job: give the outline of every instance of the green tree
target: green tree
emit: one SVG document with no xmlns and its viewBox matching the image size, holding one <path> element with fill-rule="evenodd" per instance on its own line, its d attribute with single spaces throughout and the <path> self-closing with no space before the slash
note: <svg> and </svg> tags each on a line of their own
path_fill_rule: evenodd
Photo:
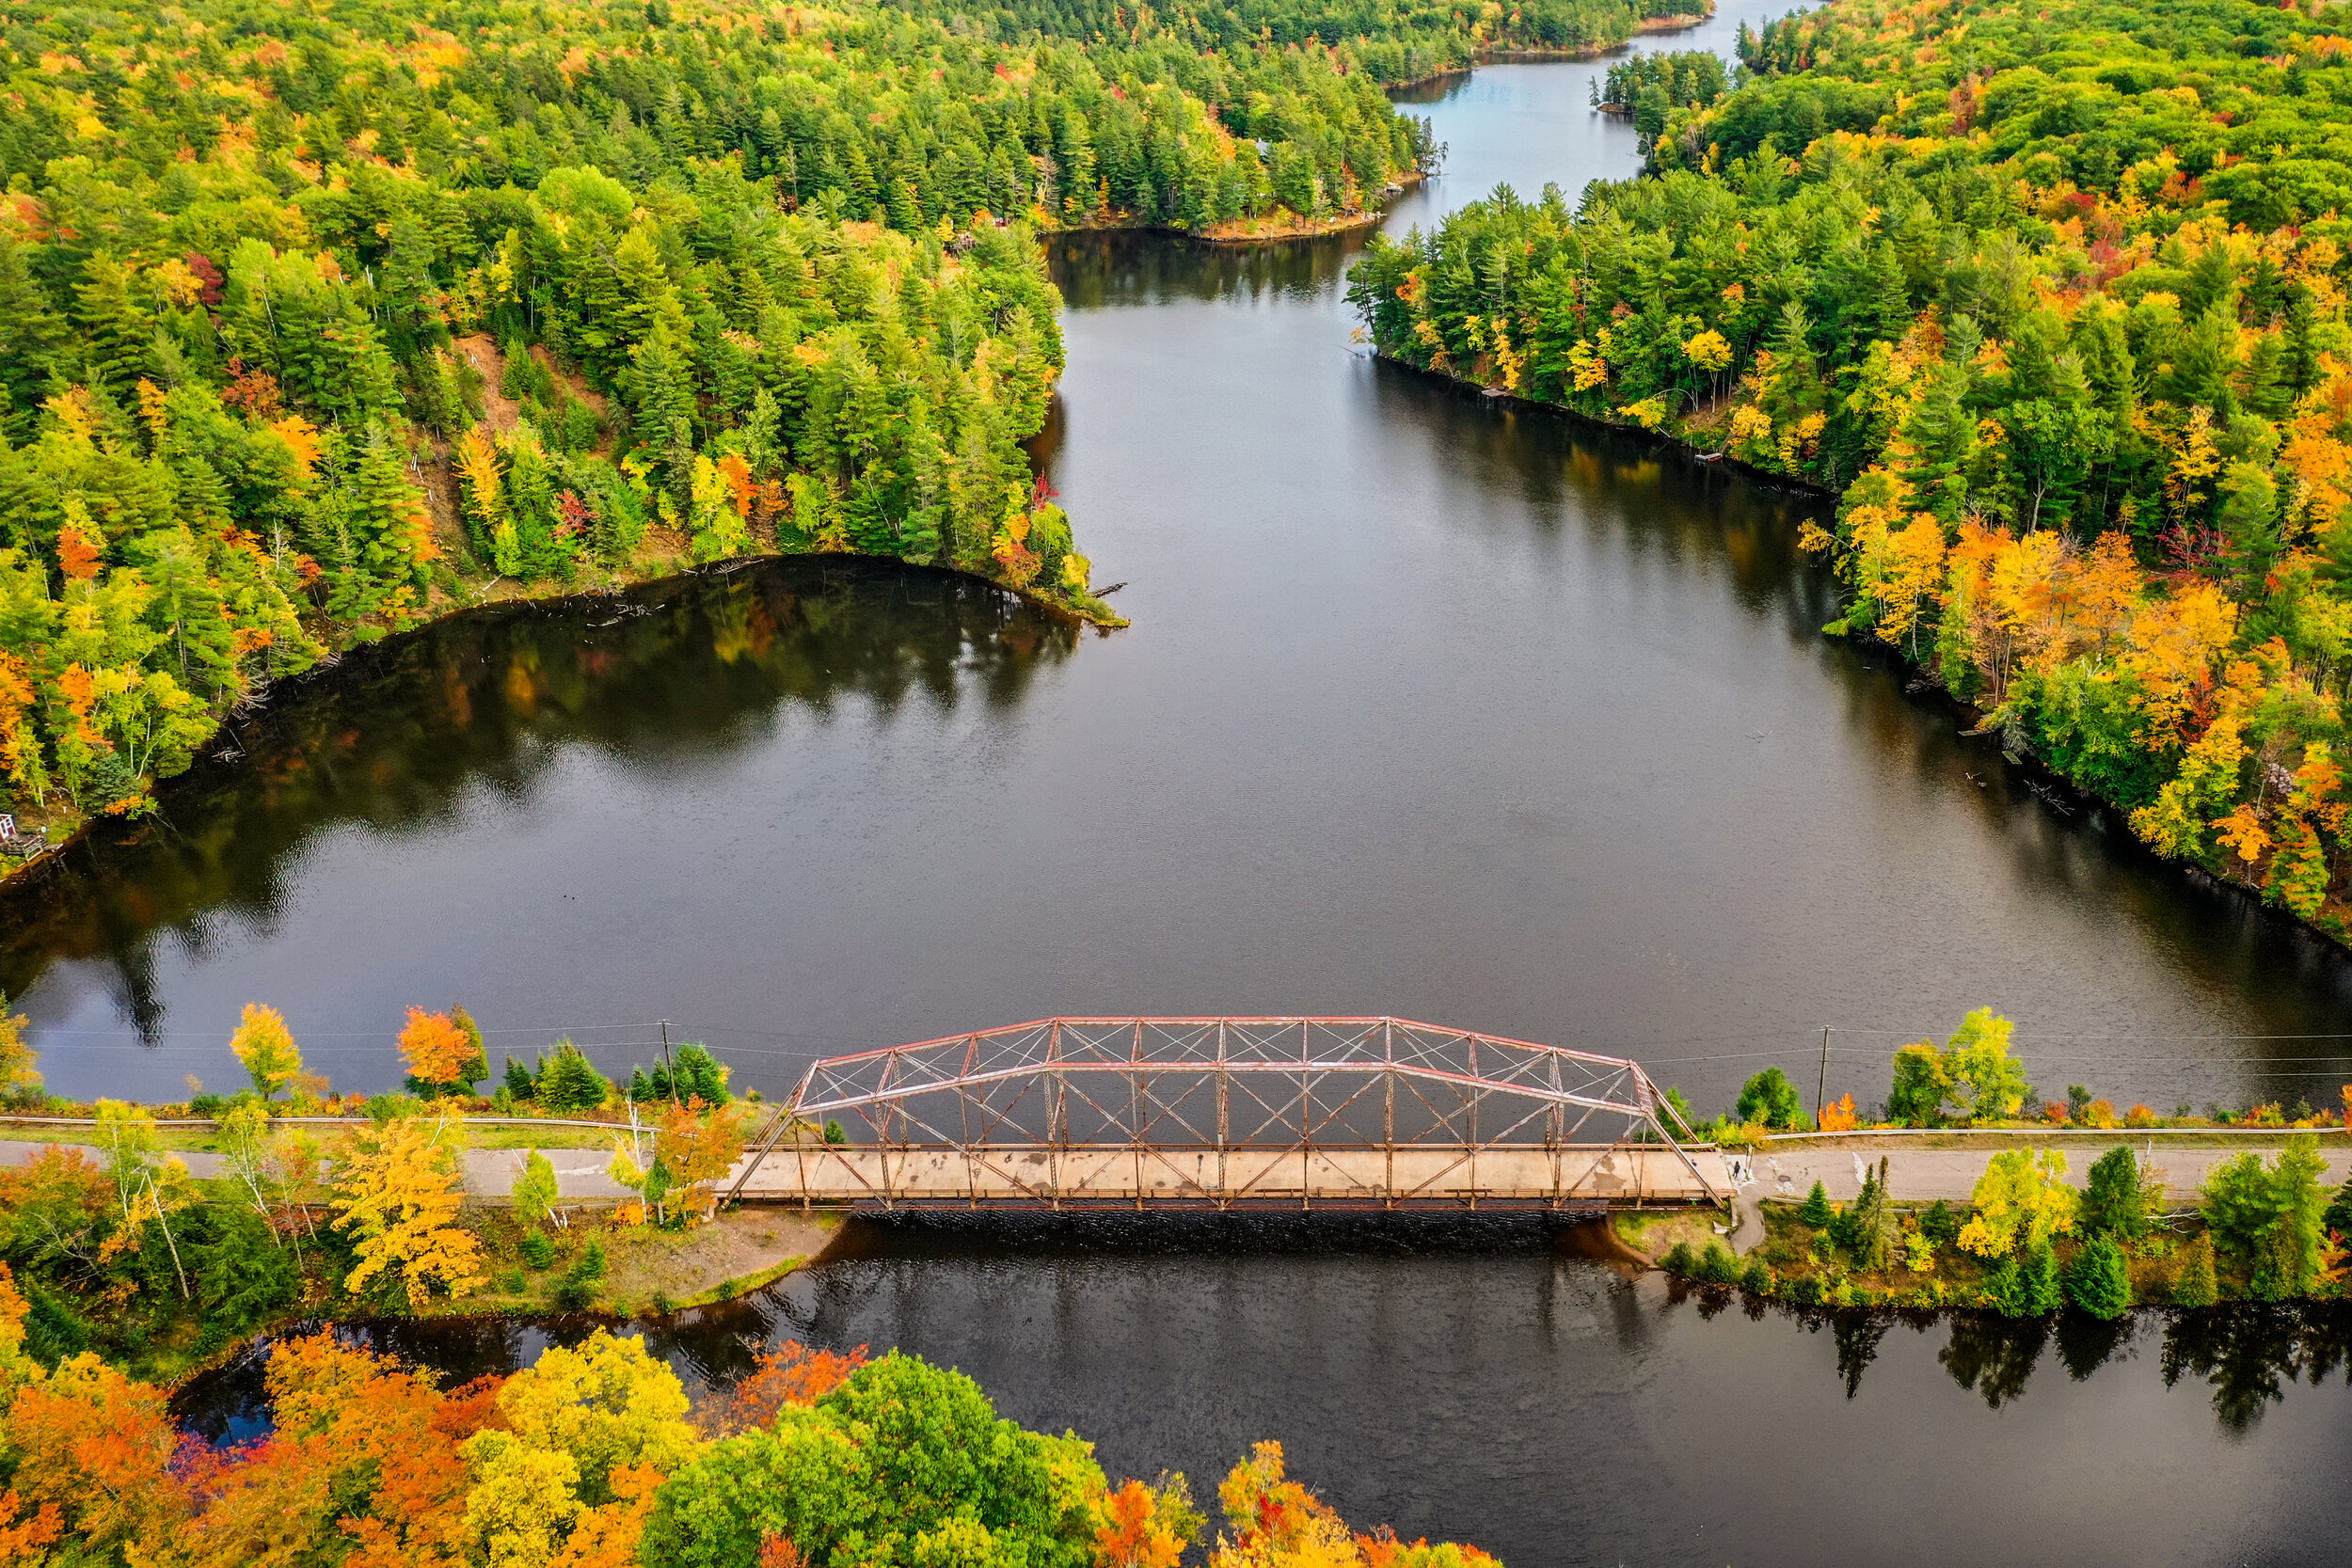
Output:
<svg viewBox="0 0 2352 1568">
<path fill-rule="evenodd" d="M 2053 1246 L 2045 1240 L 2031 1245 L 2026 1252 L 2020 1273 L 2022 1300 L 2027 1311 L 2023 1315 L 2043 1316 L 2058 1309 L 2065 1301 Z"/>
<path fill-rule="evenodd" d="M 535 1149 L 529 1150 L 523 1170 L 515 1182 L 512 1197 L 516 1213 L 527 1223 L 536 1225 L 550 1217 L 560 1196 L 557 1177 L 551 1163 L 545 1154 Z"/>
<path fill-rule="evenodd" d="M 2217 1246 L 2228 1252 L 2248 1274 L 2249 1292 L 2261 1299 L 2280 1300 L 2307 1293 L 2316 1281 L 2325 1236 L 2326 1196 L 2318 1179 L 2326 1164 L 2312 1135 L 2291 1137 L 2275 1163 L 2266 1164 L 2260 1154 L 2249 1150 L 2213 1169 L 2203 1184 L 2206 1221 Z"/>
<path fill-rule="evenodd" d="M 712 1444 L 679 1466 L 661 1489 L 644 1536 L 644 1560 L 694 1568 L 753 1568 L 765 1540 L 782 1536 L 815 1568 L 870 1563 L 922 1568 L 933 1563 L 1032 1564 L 1039 1568 L 1082 1568 L 1091 1560 L 1095 1506 L 1105 1481 L 1082 1441 L 1045 1437 L 998 1418 L 982 1390 L 967 1377 L 896 1353 L 863 1368 L 811 1407 L 785 1406 L 772 1426 Z"/>
<path fill-rule="evenodd" d="M 1910 1127 L 1922 1128 L 1940 1124 L 1943 1103 L 1951 1092 L 1952 1083 L 1945 1068 L 1942 1053 L 1931 1042 L 1924 1040 L 1899 1048 L 1894 1059 L 1893 1083 L 1886 1106 L 1890 1118 Z"/>
<path fill-rule="evenodd" d="M 1818 1179 L 1812 1185 L 1805 1201 L 1799 1211 L 1800 1218 L 1808 1226 L 1818 1230 L 1827 1227 L 1833 1218 L 1833 1212 L 1823 1183 Z"/>
<path fill-rule="evenodd" d="M 535 1075 L 535 1098 L 550 1111 L 559 1112 L 591 1109 L 604 1103 L 612 1095 L 612 1084 L 599 1073 L 577 1045 L 567 1039 L 559 1041 L 549 1055 L 543 1059 Z"/>
<path fill-rule="evenodd" d="M 2131 1306 L 2132 1294 L 2125 1254 L 2110 1234 L 2094 1234 L 2077 1252 L 2064 1273 L 2064 1290 L 2067 1301 L 2090 1316 L 2110 1320 L 2121 1317 Z"/>
<path fill-rule="evenodd" d="M 1805 1130 L 1810 1124 L 1798 1091 L 1778 1066 L 1771 1067 L 1746 1080 L 1734 1111 L 1741 1123 L 1757 1123 L 1788 1130 Z"/>
<path fill-rule="evenodd" d="M 2119 1147 L 2103 1155 L 2090 1168 L 2079 1220 L 2085 1232 L 2133 1241 L 2146 1233 L 2153 1213 L 2162 1205 L 2163 1192 L 2161 1178 L 2152 1169 L 2144 1166 L 2131 1148 Z"/>
</svg>

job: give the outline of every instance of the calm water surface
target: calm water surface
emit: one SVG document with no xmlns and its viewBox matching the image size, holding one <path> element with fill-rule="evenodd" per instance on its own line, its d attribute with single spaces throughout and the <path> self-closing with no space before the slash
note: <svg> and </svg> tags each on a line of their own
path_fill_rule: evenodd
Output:
<svg viewBox="0 0 2352 1568">
<path fill-rule="evenodd" d="M 1075 1225 L 940 1221 L 860 1227 L 845 1258 L 745 1302 L 639 1327 L 696 1388 L 739 1377 L 756 1351 L 788 1338 L 833 1348 L 900 1346 L 977 1376 L 1005 1413 L 1036 1429 L 1080 1431 L 1113 1478 L 1184 1469 L 1200 1496 L 1259 1437 L 1283 1441 L 1291 1468 L 1360 1526 L 1478 1542 L 1515 1568 L 1613 1565 L 1984 1565 L 2319 1564 L 2339 1562 L 2352 1518 L 2352 1315 L 2145 1314 L 2130 1324 L 1797 1315 L 1626 1278 L 1583 1256 L 1585 1235 L 1493 1216 L 1398 1224 L 1314 1215 L 1312 1222 L 1097 1219 Z M 515 1367 L 587 1324 L 397 1325 L 377 1341 L 466 1376 Z M 181 1411 L 217 1438 L 256 1430 L 260 1369 L 247 1365 L 187 1391 Z"/>
<path fill-rule="evenodd" d="M 244 1001 L 283 1006 L 314 1062 L 352 1087 L 389 1085 L 401 1008 L 462 1001 L 514 1052 L 569 1032 L 624 1069 L 665 1015 L 775 1090 L 814 1055 L 1060 1012 L 1387 1012 L 1643 1055 L 1710 1107 L 1765 1060 L 1811 1065 L 1823 1023 L 1845 1028 L 1830 1091 L 1880 1095 L 1891 1046 L 1989 1002 L 2017 1016 L 2036 1076 L 2164 1103 L 2333 1085 L 2324 1052 L 2342 1024 L 2350 965 L 2291 929 L 2149 863 L 2095 816 L 2058 816 L 1889 668 L 1819 636 L 1835 587 L 1792 550 L 1811 503 L 1542 413 L 1506 409 L 1361 356 L 1339 293 L 1355 239 L 1242 251 L 1125 234 L 1059 247 L 1073 362 L 1041 458 L 1135 628 L 1105 639 L 1059 627 L 977 587 L 917 570 L 802 562 L 682 580 L 615 602 L 469 617 L 349 661 L 241 728 L 244 756 L 200 768 L 133 840 L 98 846 L 0 907 L 0 983 L 33 1014 L 51 1083 L 65 1093 L 176 1093 L 183 1074 L 234 1082 L 221 1041 Z M 1263 1435 L 1357 1522 L 1480 1541 L 1517 1568 L 1613 1563 L 2296 1563 L 2338 1560 L 2352 1522 L 2352 1419 L 2342 1320 L 2150 1316 L 2125 1331 L 1760 1315 L 1620 1277 L 1525 1224 L 1286 1228 L 1248 1224 L 866 1228 L 849 1256 L 749 1302 L 642 1328 L 695 1383 L 728 1381 L 774 1340 L 906 1347 L 970 1370 L 1023 1422 L 1090 1434 L 1114 1475 L 1185 1468 L 1202 1487 Z M 1585 111 L 1592 64 L 1501 67 L 1417 93 L 1453 156 L 1391 224 L 1423 223 L 1506 179 L 1527 193 L 1631 168 L 1630 133 Z M 386 1331 L 384 1341 L 459 1374 L 521 1363 L 569 1324 Z M 259 1370 L 249 1365 L 190 1391 L 183 1408 L 216 1434 L 251 1430 Z"/>
</svg>

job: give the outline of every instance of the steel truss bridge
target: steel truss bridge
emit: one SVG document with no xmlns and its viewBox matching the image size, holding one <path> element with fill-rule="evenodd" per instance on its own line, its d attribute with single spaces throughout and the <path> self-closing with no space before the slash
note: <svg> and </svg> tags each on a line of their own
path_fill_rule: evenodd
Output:
<svg viewBox="0 0 2352 1568">
<path fill-rule="evenodd" d="M 752 1143 L 726 1199 L 905 1209 L 1586 1209 L 1728 1201 L 1733 1192 L 1721 1154 L 1698 1139 L 1637 1062 L 1391 1018 L 1058 1018 L 818 1061 Z"/>
</svg>

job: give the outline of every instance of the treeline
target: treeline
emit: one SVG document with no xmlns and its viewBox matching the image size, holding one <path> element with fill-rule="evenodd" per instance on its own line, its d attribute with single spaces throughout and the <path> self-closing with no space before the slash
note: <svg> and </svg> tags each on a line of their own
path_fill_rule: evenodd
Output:
<svg viewBox="0 0 2352 1568">
<path fill-rule="evenodd" d="M 87 1144 L 52 1146 L 0 1172 L 0 1255 L 25 1313 L 17 1332 L 25 1354 L 47 1367 L 86 1353 L 148 1376 L 170 1378 L 292 1313 L 369 1316 L 447 1309 L 462 1301 L 504 1310 L 601 1307 L 607 1240 L 627 1244 L 640 1227 L 681 1230 L 711 1216 L 719 1187 L 741 1154 L 745 1119 L 723 1066 L 697 1042 L 616 1086 L 568 1039 L 526 1065 L 507 1056 L 504 1080 L 486 1102 L 474 1090 L 492 1074 L 481 1032 L 465 1010 L 409 1009 L 397 1047 L 406 1072 L 403 1092 L 341 1096 L 309 1065 L 281 1014 L 248 1005 L 228 1043 L 252 1086 L 230 1095 L 194 1089 L 185 1106 L 68 1105 L 45 1094 L 23 1019 L 0 1003 L 0 1102 L 10 1110 L 91 1117 Z M 529 1150 L 507 1208 L 468 1207 L 464 1166 L 469 1114 L 601 1117 L 614 1125 L 607 1174 L 634 1198 L 574 1226 L 547 1156 Z M 196 1176 L 183 1154 L 197 1148 L 215 1158 L 209 1175 Z M 210 1127 L 161 1126 L 194 1117 Z"/>
<path fill-rule="evenodd" d="M 960 24 L 972 23 L 1008 43 L 1041 38 L 1137 43 L 1163 37 L 1205 55 L 1317 44 L 1341 52 L 1351 66 L 1392 85 L 1462 69 L 1495 52 L 1594 53 L 1629 42 L 1645 21 L 1694 22 L 1711 12 L 1713 0 L 1534 0 L 1513 6 L 1461 7 L 1403 0 L 1184 0 L 1164 7 L 1128 5 L 1121 0 L 1014 0 L 993 5 L 958 5 L 952 0 L 927 0 L 907 8 Z"/>
<path fill-rule="evenodd" d="M 13 193 L 0 208 L 0 762 L 14 809 L 32 819 L 145 809 L 148 782 L 183 767 L 228 709 L 334 653 L 507 585 L 601 584 L 756 551 L 851 551 L 951 565 L 1104 619 L 1067 518 L 1032 483 L 1019 441 L 1040 428 L 1063 355 L 1036 232 L 1081 225 L 1311 225 L 1359 209 L 1432 155 L 1426 126 L 1393 114 L 1372 76 L 1319 44 L 1202 53 L 1163 33 L 1131 43 L 999 42 L 900 12 L 757 12 L 577 4 L 315 11 L 203 0 L 168 13 L 136 6 L 56 8 L 0 27 L 0 170 Z"/>
<path fill-rule="evenodd" d="M 786 1344 L 726 1395 L 693 1403 L 675 1372 L 637 1341 L 599 1328 L 576 1344 L 551 1346 L 525 1370 L 442 1389 L 433 1376 L 320 1333 L 272 1347 L 266 1370 L 272 1430 L 250 1443 L 213 1449 L 175 1429 L 163 1392 L 85 1356 L 48 1371 L 20 1348 L 24 1305 L 0 1271 L 0 1389 L 10 1435 L 0 1528 L 21 1560 L 199 1568 L 269 1560 L 524 1568 L 840 1568 L 1025 1562 L 1046 1568 L 1171 1568 L 1208 1524 L 1182 1473 L 1112 1486 L 1083 1438 L 1027 1431 L 1002 1418 L 972 1379 L 897 1353 L 876 1359 Z M 1493 1568 L 1477 1548 L 1352 1533 L 1330 1507 L 1287 1475 L 1279 1444 L 1262 1442 L 1217 1488 L 1224 1525 L 1207 1557 L 1214 1568 Z"/>
<path fill-rule="evenodd" d="M 2070 1 L 2025 13 L 1972 3 L 1919 8 L 1845 0 L 1744 40 L 1745 85 L 1717 102 L 1673 106 L 1643 178 L 1529 203 L 1506 190 L 1400 244 L 1377 241 L 1354 276 L 1354 297 L 1382 352 L 1411 363 L 1688 441 L 1843 495 L 1836 531 L 1810 534 L 1851 587 L 1833 630 L 1896 643 L 2003 737 L 2122 810 L 2148 844 L 2241 880 L 2341 938 L 2346 934 L 2343 706 L 2352 618 L 2352 343 L 2344 310 L 2352 46 L 2305 13 L 2233 0 Z"/>
</svg>

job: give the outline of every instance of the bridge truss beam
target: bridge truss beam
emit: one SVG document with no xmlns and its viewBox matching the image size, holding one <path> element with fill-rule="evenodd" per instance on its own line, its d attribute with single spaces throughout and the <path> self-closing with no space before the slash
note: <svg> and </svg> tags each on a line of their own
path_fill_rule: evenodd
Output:
<svg viewBox="0 0 2352 1568">
<path fill-rule="evenodd" d="M 964 1166 L 971 1195 L 1063 1209 L 1087 1200 L 1073 1171 L 1100 1171 L 1106 1152 L 1132 1156 L 1136 1206 L 1149 1188 L 1175 1200 L 1223 1208 L 1248 1203 L 1266 1173 L 1322 1156 L 1391 1208 L 1411 1204 L 1423 1194 L 1463 1191 L 1460 1168 L 1512 1156 L 1523 1177 L 1531 1153 L 1547 1157 L 1554 1203 L 1575 1187 L 1562 1162 L 1574 1149 L 1651 1148 L 1670 1156 L 1708 1201 L 1730 1196 L 1691 1155 L 1697 1136 L 1636 1061 L 1385 1017 L 1057 1018 L 818 1061 L 766 1126 L 727 1196 L 735 1202 L 781 1144 L 795 1148 L 804 1181 L 808 1157 L 832 1148 L 866 1199 L 889 1208 L 937 1199 L 936 1177 L 922 1192 L 893 1185 L 918 1151 Z"/>
</svg>

